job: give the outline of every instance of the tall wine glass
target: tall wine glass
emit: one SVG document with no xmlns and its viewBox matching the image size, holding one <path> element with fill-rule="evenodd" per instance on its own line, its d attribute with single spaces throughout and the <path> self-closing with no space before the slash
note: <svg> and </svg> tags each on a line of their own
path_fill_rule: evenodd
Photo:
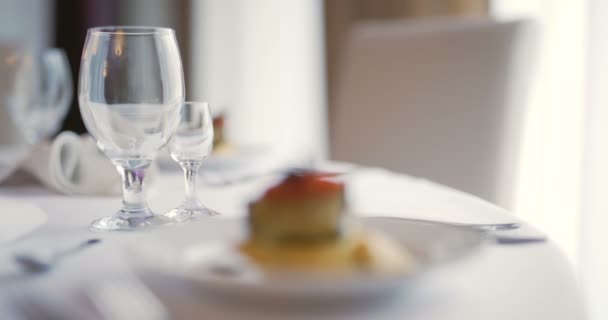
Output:
<svg viewBox="0 0 608 320">
<path fill-rule="evenodd" d="M 165 214 L 165 217 L 175 222 L 181 222 L 198 218 L 204 216 L 210 216 L 217 215 L 217 212 L 206 207 L 199 199 L 196 192 L 196 182 L 199 169 L 203 161 L 212 151 L 214 137 L 213 128 L 213 120 L 207 103 L 201 102 L 185 102 L 182 110 L 181 121 L 177 131 L 169 144 L 171 157 L 180 164 L 184 172 L 185 186 L 185 199 L 179 206 Z"/>
<path fill-rule="evenodd" d="M 153 214 L 146 203 L 144 188 L 145 173 L 159 151 L 169 140 L 176 130 L 180 119 L 180 110 L 184 100 L 184 85 L 181 59 L 173 29 L 150 27 L 99 27 L 88 30 L 82 57 L 79 88 L 80 110 L 85 124 L 89 132 L 95 139 L 99 148 L 112 160 L 123 179 L 122 207 L 115 215 L 95 220 L 90 228 L 97 231 L 115 231 L 132 230 L 165 223 L 164 219 Z"/>
</svg>

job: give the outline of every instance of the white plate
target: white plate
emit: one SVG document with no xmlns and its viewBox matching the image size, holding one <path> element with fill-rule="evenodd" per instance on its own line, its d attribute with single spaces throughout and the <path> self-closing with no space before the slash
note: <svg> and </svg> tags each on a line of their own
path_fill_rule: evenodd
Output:
<svg viewBox="0 0 608 320">
<path fill-rule="evenodd" d="M 203 288 L 229 296 L 248 299 L 314 301 L 329 301 L 371 297 L 406 286 L 423 272 L 435 267 L 466 256 L 476 251 L 484 241 L 481 233 L 471 230 L 432 223 L 421 223 L 382 217 L 361 218 L 365 229 L 381 231 L 402 245 L 413 257 L 417 266 L 412 272 L 389 276 L 372 275 L 328 278 L 317 275 L 302 273 L 266 274 L 248 262 L 234 250 L 232 245 L 244 237 L 244 220 L 222 219 L 210 219 L 142 235 L 130 247 L 134 255 L 136 264 L 141 268 L 187 279 Z"/>
</svg>

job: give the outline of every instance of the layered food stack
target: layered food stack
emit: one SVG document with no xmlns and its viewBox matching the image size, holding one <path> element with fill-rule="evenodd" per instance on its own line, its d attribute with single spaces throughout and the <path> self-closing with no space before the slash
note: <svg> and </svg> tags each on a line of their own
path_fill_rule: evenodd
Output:
<svg viewBox="0 0 608 320">
<path fill-rule="evenodd" d="M 382 234 L 362 228 L 355 220 L 346 213 L 345 186 L 330 174 L 308 172 L 304 173 L 291 174 L 280 183 L 266 191 L 260 199 L 250 204 L 248 219 L 249 237 L 240 247 L 241 251 L 258 265 L 270 270 L 290 270 L 322 272 L 338 272 L 342 273 L 363 272 L 402 273 L 412 267 L 412 260 L 405 250 Z"/>
</svg>

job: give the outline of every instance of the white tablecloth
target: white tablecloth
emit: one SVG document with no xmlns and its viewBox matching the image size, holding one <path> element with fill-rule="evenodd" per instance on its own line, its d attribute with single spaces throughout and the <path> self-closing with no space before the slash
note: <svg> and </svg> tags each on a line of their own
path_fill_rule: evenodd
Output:
<svg viewBox="0 0 608 320">
<path fill-rule="evenodd" d="M 425 319 L 519 319 L 584 319 L 585 315 L 577 283 L 568 262 L 557 248 L 550 242 L 520 245 L 489 246 L 474 258 L 438 269 L 427 275 L 413 288 L 395 296 L 366 304 L 346 307 L 314 309 L 256 308 L 227 301 L 203 299 L 194 287 L 187 284 L 156 277 L 144 276 L 147 283 L 170 309 L 176 319 Z M 5 270 L 0 276 L 0 308 L 11 305 L 15 300 L 34 297 L 62 310 L 76 309 L 81 300 L 80 294 L 82 287 L 95 281 L 127 272 L 129 267 L 123 256 L 122 243 L 138 234 L 91 233 L 87 228 L 91 219 L 113 213 L 121 203 L 119 198 L 68 197 L 52 193 L 37 186 L 13 185 L 0 187 L 0 195 L 27 201 L 45 210 L 49 216 L 48 223 L 11 247 L 0 247 L 0 270 Z M 506 211 L 472 196 L 426 181 L 375 169 L 366 169 L 355 172 L 349 179 L 348 190 L 353 210 L 365 215 L 390 215 L 455 222 L 474 223 L 512 222 L 518 220 Z M 38 276 L 25 276 L 7 272 L 10 252 L 51 247 L 63 241 L 75 242 L 92 237 L 104 238 L 103 243 L 66 259 L 52 272 Z M 246 203 L 257 195 L 275 179 L 267 178 L 224 187 L 206 187 L 201 184 L 200 195 L 209 206 L 229 216 L 244 215 Z M 150 206 L 156 211 L 169 210 L 180 201 L 183 193 L 182 178 L 178 173 L 163 175 L 149 193 Z"/>
</svg>

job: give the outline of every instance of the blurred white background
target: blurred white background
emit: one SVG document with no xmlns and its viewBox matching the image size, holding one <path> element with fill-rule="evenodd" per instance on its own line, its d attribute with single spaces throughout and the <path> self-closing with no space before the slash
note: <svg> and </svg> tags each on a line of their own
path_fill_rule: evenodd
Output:
<svg viewBox="0 0 608 320">
<path fill-rule="evenodd" d="M 543 28 L 540 63 L 535 82 L 534 92 L 529 103 L 516 206 L 516 213 L 549 233 L 570 258 L 580 277 L 589 305 L 590 319 L 608 319 L 608 309 L 604 302 L 608 294 L 608 254 L 603 245 L 608 243 L 608 237 L 603 229 L 608 221 L 608 199 L 604 194 L 608 189 L 608 114 L 606 110 L 608 99 L 604 89 L 608 64 L 608 18 L 608 2 L 595 0 L 577 1 L 516 0 L 511 1 L 495 0 L 494 12 L 499 18 L 523 15 L 536 17 Z"/>
<path fill-rule="evenodd" d="M 290 1 L 274 0 L 262 0 L 253 2 L 245 0 L 205 0 L 193 2 L 194 17 L 192 21 L 193 98 L 210 100 L 212 106 L 225 108 L 229 119 L 227 133 L 232 140 L 244 144 L 262 144 L 271 146 L 286 154 L 307 154 L 316 159 L 327 155 L 326 133 L 326 119 L 323 11 L 323 2 L 319 0 Z"/>
<path fill-rule="evenodd" d="M 491 15 L 502 20 L 522 16 L 535 18 L 541 26 L 540 56 L 526 113 L 514 209 L 514 213 L 546 232 L 568 256 L 581 278 L 590 306 L 591 319 L 608 319 L 608 308 L 602 303 L 608 294 L 608 252 L 603 247 L 608 238 L 602 227 L 608 224 L 608 198 L 603 193 L 608 190 L 608 97 L 603 89 L 608 66 L 608 2 L 600 0 L 491 0 L 489 6 Z M 323 1 L 319 0 L 202 0 L 191 2 L 189 30 L 190 99 L 209 100 L 212 106 L 225 110 L 229 118 L 228 135 L 236 144 L 269 144 L 285 154 L 305 154 L 315 158 L 327 157 L 328 110 L 327 106 Z M 6 39 L 21 38 L 33 46 L 49 46 L 53 38 L 53 8 L 49 0 L 5 0 L 0 3 L 0 36 Z M 124 1 L 130 24 L 151 24 L 171 26 L 180 20 L 170 0 Z"/>
<path fill-rule="evenodd" d="M 29 45 L 38 48 L 51 46 L 54 34 L 53 25 L 54 16 L 53 13 L 53 4 L 51 1 L 39 0 L 4 0 L 0 2 L 0 38 L 3 41 L 12 41 L 10 40 L 24 41 Z M 27 23 L 23 23 L 24 19 L 27 19 Z"/>
</svg>

